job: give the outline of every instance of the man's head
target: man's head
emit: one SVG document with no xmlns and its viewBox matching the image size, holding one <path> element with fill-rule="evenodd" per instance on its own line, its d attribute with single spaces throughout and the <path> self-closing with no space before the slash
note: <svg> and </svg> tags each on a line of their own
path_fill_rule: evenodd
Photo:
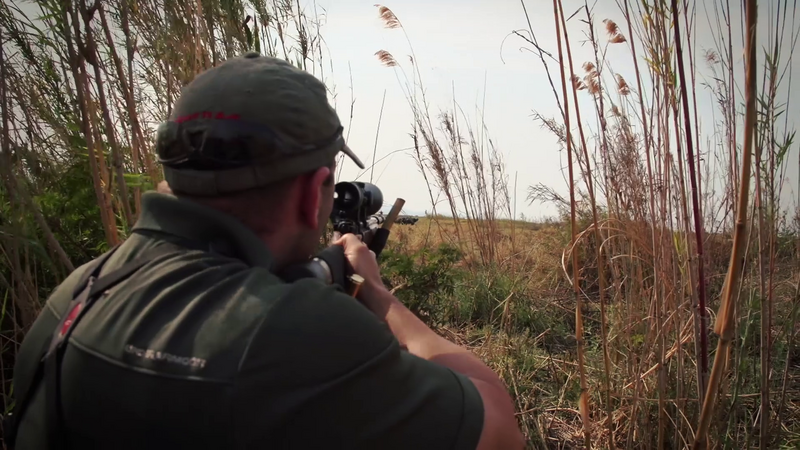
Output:
<svg viewBox="0 0 800 450">
<path fill-rule="evenodd" d="M 365 167 L 344 142 L 340 120 L 328 102 L 325 87 L 318 79 L 282 60 L 249 53 L 242 57 L 231 59 L 199 75 L 184 88 L 168 122 L 163 123 L 158 131 L 157 152 L 164 169 L 166 181 L 174 194 L 205 204 L 234 216 L 260 236 L 270 248 L 280 265 L 305 259 L 313 252 L 327 221 L 333 203 L 335 156 L 344 151 L 360 168 Z"/>
</svg>

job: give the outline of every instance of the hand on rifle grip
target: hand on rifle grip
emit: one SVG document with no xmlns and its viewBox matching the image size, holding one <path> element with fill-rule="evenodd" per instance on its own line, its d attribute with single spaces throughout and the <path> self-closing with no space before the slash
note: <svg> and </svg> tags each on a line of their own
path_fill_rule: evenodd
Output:
<svg viewBox="0 0 800 450">
<path fill-rule="evenodd" d="M 345 234 L 338 240 L 333 242 L 333 246 L 338 246 L 343 249 L 344 255 L 352 272 L 346 275 L 351 288 L 347 290 L 357 297 L 362 292 L 364 287 L 382 286 L 382 282 L 375 252 L 371 251 L 368 246 L 355 235 L 351 234 Z M 359 285 L 360 289 L 351 289 Z"/>
</svg>

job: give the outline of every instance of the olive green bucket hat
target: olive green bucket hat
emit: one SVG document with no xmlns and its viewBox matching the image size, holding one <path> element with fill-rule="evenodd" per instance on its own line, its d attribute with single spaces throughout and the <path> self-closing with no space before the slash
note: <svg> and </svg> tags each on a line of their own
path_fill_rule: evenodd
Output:
<svg viewBox="0 0 800 450">
<path fill-rule="evenodd" d="M 346 153 L 362 170 L 365 166 L 345 143 L 339 118 L 328 102 L 325 85 L 311 74 L 295 67 L 286 61 L 250 52 L 240 57 L 233 58 L 200 74 L 183 89 L 168 121 L 161 124 L 157 133 L 156 146 L 159 162 L 163 164 L 166 180 L 173 191 L 200 196 L 222 195 L 255 188 L 306 173 L 330 164 L 339 152 Z"/>
</svg>

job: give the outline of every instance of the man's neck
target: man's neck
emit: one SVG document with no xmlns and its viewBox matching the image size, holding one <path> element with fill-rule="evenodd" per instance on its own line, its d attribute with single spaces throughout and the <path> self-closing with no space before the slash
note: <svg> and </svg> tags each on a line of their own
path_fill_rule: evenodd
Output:
<svg viewBox="0 0 800 450">
<path fill-rule="evenodd" d="M 274 267 L 278 272 L 288 265 L 299 262 L 302 258 L 298 258 L 294 243 L 294 237 L 284 232 L 277 232 L 266 235 L 262 234 L 257 235 L 270 251 L 274 259 Z"/>
<path fill-rule="evenodd" d="M 243 223 L 238 218 L 231 216 L 253 232 L 266 246 L 270 253 L 273 260 L 273 266 L 276 271 L 280 271 L 287 266 L 294 263 L 303 262 L 303 258 L 298 258 L 296 246 L 296 236 L 291 232 L 291 228 L 285 224 L 281 224 L 270 228 L 269 232 L 257 229 L 250 224 Z M 225 214 L 228 213 L 217 206 L 212 200 L 207 202 L 197 198 L 188 198 L 188 200 L 196 202 Z M 157 188 L 158 193 L 177 196 L 170 188 L 166 181 L 162 181 Z"/>
</svg>

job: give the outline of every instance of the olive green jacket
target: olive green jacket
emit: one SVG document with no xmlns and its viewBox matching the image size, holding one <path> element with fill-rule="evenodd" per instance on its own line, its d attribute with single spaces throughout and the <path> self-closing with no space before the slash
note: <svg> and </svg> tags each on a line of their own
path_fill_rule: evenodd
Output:
<svg viewBox="0 0 800 450">
<path fill-rule="evenodd" d="M 272 259 L 265 245 L 250 231 L 230 217 L 192 202 L 156 192 L 143 195 L 141 215 L 131 235 L 107 261 L 101 276 L 142 254 L 146 250 L 170 242 L 186 247 L 164 252 L 101 296 L 75 328 L 64 353 L 61 377 L 61 398 L 67 441 L 73 449 L 248 449 L 252 448 L 343 449 L 475 449 L 483 426 L 483 405 L 471 380 L 440 365 L 418 358 L 402 350 L 387 326 L 353 298 L 312 278 L 285 284 L 270 271 Z M 85 265 L 71 274 L 53 293 L 21 346 L 14 372 L 15 393 L 26 391 L 43 351 L 68 306 Z M 37 386 L 20 423 L 16 449 L 45 449 L 45 388 Z"/>
</svg>

